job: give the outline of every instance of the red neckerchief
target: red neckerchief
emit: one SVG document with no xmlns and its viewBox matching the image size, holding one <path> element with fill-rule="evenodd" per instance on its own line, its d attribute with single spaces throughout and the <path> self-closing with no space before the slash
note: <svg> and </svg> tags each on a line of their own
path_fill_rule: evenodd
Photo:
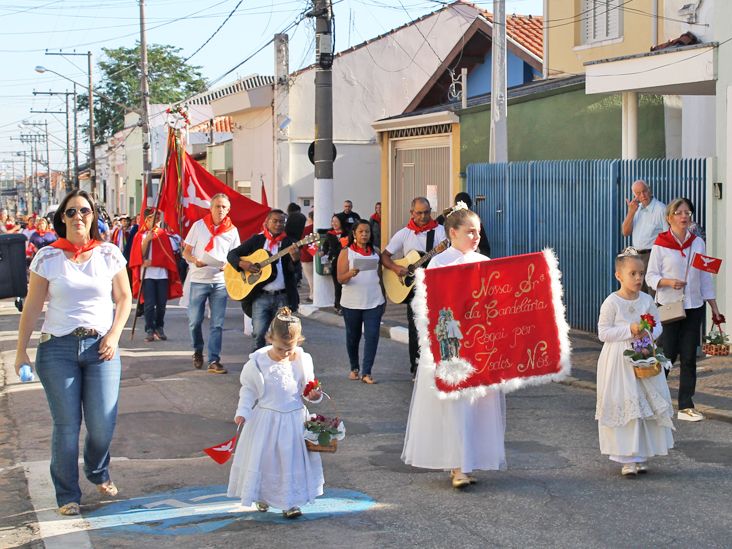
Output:
<svg viewBox="0 0 732 549">
<path fill-rule="evenodd" d="M 417 226 L 413 219 L 410 219 L 409 224 L 408 222 L 407 228 L 411 230 L 416 234 L 420 234 L 420 233 L 435 229 L 439 225 L 435 220 L 431 220 L 425 225 L 421 227 Z"/>
<path fill-rule="evenodd" d="M 38 229 L 34 229 L 36 233 L 37 234 L 41 237 L 42 237 L 49 232 L 51 231 L 49 230 L 42 231 Z"/>
<path fill-rule="evenodd" d="M 206 226 L 212 235 L 208 243 L 204 248 L 204 251 L 208 252 L 212 250 L 214 246 L 214 241 L 215 237 L 228 231 L 233 228 L 233 226 L 229 217 L 225 217 L 219 225 L 215 228 L 213 221 L 212 216 L 209 212 L 203 219 Z"/>
<path fill-rule="evenodd" d="M 371 219 L 380 224 L 381 220 L 381 214 L 379 214 L 375 213 L 371 215 Z"/>
<path fill-rule="evenodd" d="M 80 247 L 77 247 L 65 238 L 59 238 L 49 246 L 69 252 L 73 254 L 72 259 L 75 260 L 82 254 L 93 249 L 103 243 L 97 240 L 91 240 L 86 244 Z"/>
<path fill-rule="evenodd" d="M 272 253 L 276 252 L 280 242 L 286 237 L 286 233 L 284 231 L 275 236 L 263 225 L 263 234 L 266 240 L 265 243 L 265 249 L 267 249 Z"/>
<path fill-rule="evenodd" d="M 687 257 L 683 250 L 690 247 L 697 236 L 688 232 L 689 236 L 681 245 L 670 230 L 663 232 L 658 235 L 654 243 L 656 245 L 674 250 L 680 251 L 682 257 Z"/>
<path fill-rule="evenodd" d="M 354 243 L 349 246 L 350 249 L 359 254 L 365 256 L 369 257 L 373 254 L 373 250 L 370 245 L 365 248 L 365 249 L 360 247 L 355 243 Z"/>
</svg>

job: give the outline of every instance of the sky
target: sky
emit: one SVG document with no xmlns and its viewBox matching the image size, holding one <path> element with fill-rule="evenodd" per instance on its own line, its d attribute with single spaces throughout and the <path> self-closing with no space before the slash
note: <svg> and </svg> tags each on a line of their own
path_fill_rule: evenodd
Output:
<svg viewBox="0 0 732 549">
<path fill-rule="evenodd" d="M 95 64 L 103 55 L 102 48 L 133 47 L 139 39 L 139 4 L 137 0 L 0 0 L 0 57 L 3 69 L 0 88 L 0 173 L 22 175 L 22 157 L 15 155 L 16 151 L 29 150 L 28 146 L 16 140 L 21 133 L 34 133 L 32 128 L 18 128 L 24 122 L 49 122 L 51 169 L 65 171 L 65 114 L 31 114 L 31 110 L 64 111 L 64 96 L 33 95 L 33 91 L 69 91 L 73 83 L 51 73 L 39 74 L 33 69 L 40 64 L 82 84 L 87 82 L 86 56 L 50 56 L 45 52 L 92 52 Z M 273 50 L 271 44 L 227 76 L 221 77 L 255 52 L 278 33 L 299 19 L 312 0 L 146 0 L 147 44 L 169 44 L 181 49 L 180 55 L 188 57 L 210 38 L 209 42 L 189 60 L 189 64 L 198 66 L 207 82 L 216 81 L 216 87 L 251 74 L 273 74 Z M 445 3 L 441 0 L 332 0 L 336 26 L 336 51 L 341 51 L 438 9 Z M 314 61 L 314 21 L 306 18 L 290 31 L 290 69 L 295 70 Z M 506 0 L 506 14 L 542 14 L 542 0 Z M 473 2 L 491 12 L 493 1 Z M 79 151 L 88 150 L 88 145 L 80 140 Z M 86 155 L 80 154 L 79 163 L 85 163 Z"/>
</svg>

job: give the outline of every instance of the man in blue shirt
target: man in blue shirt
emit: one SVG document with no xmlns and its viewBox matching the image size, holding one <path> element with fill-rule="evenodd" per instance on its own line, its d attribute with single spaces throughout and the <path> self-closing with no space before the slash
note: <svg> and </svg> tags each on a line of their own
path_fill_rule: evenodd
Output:
<svg viewBox="0 0 732 549">
<path fill-rule="evenodd" d="M 632 246 L 638 251 L 644 263 L 644 268 L 647 269 L 651 249 L 659 233 L 667 231 L 669 227 L 665 215 L 666 205 L 654 198 L 648 185 L 642 180 L 636 180 L 631 187 L 633 195 L 631 200 L 626 199 L 628 211 L 622 225 L 622 236 L 632 236 Z M 644 279 L 642 290 L 652 295 L 656 292 L 648 288 Z"/>
</svg>

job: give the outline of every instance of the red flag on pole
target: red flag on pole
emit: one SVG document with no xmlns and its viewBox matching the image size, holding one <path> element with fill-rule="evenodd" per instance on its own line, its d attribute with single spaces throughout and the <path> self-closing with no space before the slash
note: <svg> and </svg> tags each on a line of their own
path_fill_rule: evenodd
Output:
<svg viewBox="0 0 732 549">
<path fill-rule="evenodd" d="M 261 199 L 260 201 L 262 205 L 268 207 L 268 202 L 265 185 L 263 179 L 261 182 Z"/>
<path fill-rule="evenodd" d="M 203 451 L 219 464 L 225 464 L 232 456 L 236 446 L 237 434 L 233 438 L 222 443 L 205 449 Z"/>
<path fill-rule="evenodd" d="M 708 272 L 714 274 L 718 274 L 721 266 L 722 260 L 718 258 L 713 257 L 704 255 L 699 253 L 695 253 L 692 263 L 692 266 L 700 270 Z"/>
<path fill-rule="evenodd" d="M 184 151 L 179 159 L 180 151 L 173 140 L 168 156 L 164 185 L 161 191 L 160 209 L 164 214 L 164 220 L 175 232 L 185 237 L 194 222 L 202 218 L 210 212 L 210 198 L 218 193 L 225 193 L 232 203 L 229 217 L 238 230 L 242 241 L 259 232 L 270 208 L 244 196 L 224 184 Z M 182 159 L 182 170 L 178 170 Z"/>
</svg>

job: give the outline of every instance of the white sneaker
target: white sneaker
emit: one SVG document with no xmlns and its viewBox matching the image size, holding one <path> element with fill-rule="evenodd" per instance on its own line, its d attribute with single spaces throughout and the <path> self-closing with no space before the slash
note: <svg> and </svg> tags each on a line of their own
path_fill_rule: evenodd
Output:
<svg viewBox="0 0 732 549">
<path fill-rule="evenodd" d="M 627 463 L 622 466 L 621 473 L 623 476 L 630 477 L 636 477 L 638 470 L 636 463 Z"/>
<path fill-rule="evenodd" d="M 693 408 L 680 409 L 677 416 L 678 420 L 693 422 L 696 422 L 704 420 L 704 416 Z"/>
</svg>

